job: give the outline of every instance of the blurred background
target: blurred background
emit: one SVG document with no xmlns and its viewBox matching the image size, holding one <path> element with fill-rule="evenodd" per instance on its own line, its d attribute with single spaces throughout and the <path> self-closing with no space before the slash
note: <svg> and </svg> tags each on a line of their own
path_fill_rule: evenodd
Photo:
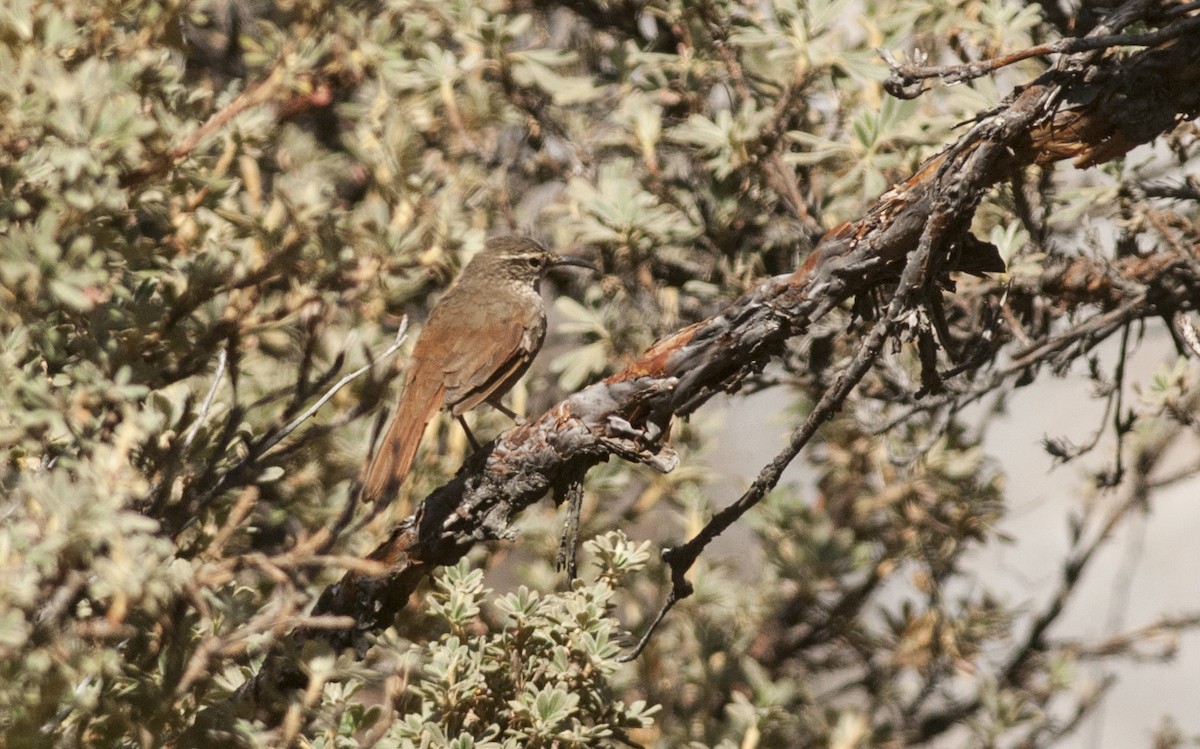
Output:
<svg viewBox="0 0 1200 749">
<path fill-rule="evenodd" d="M 10 0 L 0 10 L 0 723 L 5 746 L 589 747 L 1176 747 L 1197 743 L 1197 597 L 1193 507 L 1200 470 L 1198 366 L 1184 342 L 1200 296 L 1198 132 L 1185 111 L 1161 133 L 1136 116 L 1148 145 L 1085 170 L 1065 162 L 1011 170 L 983 198 L 966 233 L 1006 259 L 1007 272 L 940 279 L 842 409 L 789 469 L 787 480 L 703 555 L 690 575 L 697 591 L 671 611 L 637 660 L 618 660 L 650 625 L 670 586 L 657 549 L 685 541 L 748 486 L 846 366 L 891 290 L 885 284 L 811 324 L 767 369 L 672 427 L 680 467 L 666 475 L 613 459 L 589 472 L 583 497 L 581 579 L 572 584 L 554 566 L 564 514 L 547 503 L 519 518 L 516 538 L 476 544 L 464 563 L 436 570 L 388 629 L 361 631 L 361 649 L 330 648 L 311 633 L 354 630 L 357 620 L 313 614 L 315 602 L 350 571 L 380 573 L 366 558 L 463 465 L 470 447 L 452 420 L 434 420 L 400 498 L 377 512 L 355 500 L 356 484 L 428 310 L 487 237 L 518 232 L 595 258 L 601 273 L 549 281 L 550 339 L 510 405 L 533 417 L 578 388 L 618 371 L 658 338 L 712 315 L 769 277 L 794 272 L 826 231 L 863 217 L 885 193 L 1054 63 L 1043 54 L 904 101 L 887 93 L 883 49 L 904 62 L 968 64 L 1091 32 L 1115 4 L 996 0 L 789 0 L 161 1 Z M 1064 107 L 1087 106 L 1118 90 L 1139 117 L 1137 92 L 1112 87 L 1147 55 L 1196 44 L 1192 3 L 1137 3 L 1132 27 L 1167 41 L 1095 54 Z M 482 408 L 472 426 L 486 440 L 511 426 L 507 418 Z M 1162 101 L 1181 71 L 1162 69 Z M 263 678 L 283 662 L 296 680 Z"/>
</svg>

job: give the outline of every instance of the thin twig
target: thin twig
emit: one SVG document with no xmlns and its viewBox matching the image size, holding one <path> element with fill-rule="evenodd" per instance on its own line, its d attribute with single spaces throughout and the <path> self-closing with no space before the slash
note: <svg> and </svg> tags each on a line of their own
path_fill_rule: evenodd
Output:
<svg viewBox="0 0 1200 749">
<path fill-rule="evenodd" d="M 281 66 L 273 70 L 270 75 L 249 87 L 231 101 L 223 108 L 212 115 L 206 122 L 183 138 L 178 144 L 164 153 L 158 155 L 125 177 L 123 181 L 126 186 L 138 185 L 166 171 L 188 155 L 208 137 L 226 125 L 239 114 L 270 101 L 283 84 L 285 76 L 285 70 Z"/>
<path fill-rule="evenodd" d="M 566 472 L 585 470 L 612 454 L 669 470 L 675 460 L 664 438 L 670 417 L 690 414 L 717 393 L 734 391 L 782 349 L 785 342 L 850 297 L 896 280 L 934 211 L 941 213 L 939 194 L 968 209 L 976 206 L 981 189 L 1019 165 L 1066 158 L 1061 132 L 1043 133 L 1029 147 L 1007 150 L 1046 116 L 1051 98 L 1074 89 L 1076 78 L 1052 76 L 1020 90 L 949 149 L 928 162 L 907 181 L 897 186 L 859 221 L 826 234 L 806 263 L 792 274 L 769 279 L 716 315 L 660 340 L 625 369 L 559 403 L 538 420 L 500 436 L 490 454 L 429 495 L 415 514 L 398 525 L 374 553 L 375 558 L 393 560 L 387 575 L 374 577 L 349 574 L 325 590 L 315 610 L 328 613 L 350 613 L 358 618 L 358 628 L 344 637 L 321 638 L 336 648 L 362 645 L 364 635 L 390 625 L 423 579 L 435 568 L 454 563 L 479 541 L 505 537 L 512 519 L 540 497 Z M 960 172 L 963 156 L 981 148 L 999 147 L 1007 153 L 969 181 L 948 185 L 933 184 L 947 160 Z M 1190 48 L 1172 56 L 1170 48 L 1139 54 L 1129 66 L 1139 70 L 1162 61 L 1177 67 L 1190 63 Z M 1102 33 L 1112 33 L 1144 12 L 1149 0 L 1131 0 L 1108 19 Z M 257 679 L 264 684 L 303 676 L 285 663 L 264 670 Z M 1065 141 L 1069 146 L 1094 145 L 1110 128 Z M 1099 97 L 1102 106 L 1082 109 L 1087 115 L 1104 118 L 1112 110 L 1110 98 Z M 1189 94 L 1165 98 L 1182 112 L 1192 112 Z M 1076 342 L 1087 350 L 1109 331 L 1100 328 L 1089 340 Z M 1108 160 L 1123 152 L 1113 148 L 1097 152 L 1094 161 Z M 1158 126 L 1127 141 L 1143 142 L 1163 130 Z M 1120 101 L 1151 101 L 1135 90 Z M 944 252 L 932 264 L 944 271 Z M 964 210 L 955 220 L 968 221 L 971 210 Z M 990 128 L 981 140 L 977 126 Z"/>
<path fill-rule="evenodd" d="M 292 420 L 277 433 L 260 445 L 258 452 L 258 457 L 263 457 L 274 447 L 293 432 L 305 421 L 311 417 L 345 386 L 369 370 L 377 363 L 389 357 L 400 349 L 407 336 L 408 321 L 406 316 L 402 320 L 394 342 L 376 359 L 349 373 L 336 383 L 320 398 L 307 409 Z"/>
<path fill-rule="evenodd" d="M 217 366 L 209 389 L 202 403 L 195 421 L 188 431 L 183 442 L 184 450 L 190 446 L 207 417 L 226 367 L 228 354 L 226 348 L 221 348 L 218 353 Z"/>
<path fill-rule="evenodd" d="M 1048 336 L 1033 343 L 1016 354 L 1012 362 L 982 383 L 960 392 L 950 392 L 926 398 L 921 402 L 911 406 L 893 418 L 871 430 L 870 434 L 875 435 L 883 434 L 906 422 L 917 414 L 949 406 L 960 409 L 976 401 L 1000 387 L 1005 381 L 1022 373 L 1029 367 L 1038 364 L 1050 354 L 1060 352 L 1078 342 L 1089 350 L 1107 338 L 1111 333 L 1139 317 L 1146 300 L 1146 293 L 1141 293 L 1118 308 L 1092 318 L 1085 323 L 1060 336 Z"/>
<path fill-rule="evenodd" d="M 878 320 L 859 347 L 853 360 L 824 393 L 803 424 L 791 435 L 788 445 L 763 469 L 747 491 L 736 501 L 713 516 L 697 535 L 681 546 L 665 549 L 661 555 L 671 569 L 672 588 L 659 613 L 631 652 L 620 659 L 627 662 L 635 659 L 643 651 L 655 629 L 678 601 L 688 597 L 694 591 L 685 576 L 708 544 L 765 497 L 777 484 L 786 468 L 815 435 L 819 428 L 838 411 L 853 390 L 871 368 L 881 354 L 885 343 L 908 312 L 913 300 L 925 285 L 929 259 L 935 247 L 944 241 L 962 204 L 968 203 L 972 190 L 959 189 L 954 200 L 941 200 L 928 217 L 916 248 L 909 256 L 886 313 Z M 997 149 L 984 143 L 969 157 L 985 163 Z M 947 159 L 938 178 L 944 177 L 954 160 Z"/>
<path fill-rule="evenodd" d="M 1050 627 L 1057 621 L 1071 599 L 1086 570 L 1096 554 L 1112 536 L 1116 528 L 1131 511 L 1143 505 L 1143 498 L 1135 491 L 1107 515 L 1091 539 L 1085 539 L 1084 528 L 1076 528 L 1070 550 L 1061 570 L 1058 587 L 1051 599 L 1033 619 L 1026 634 L 1003 662 L 997 678 L 1001 684 L 1013 684 L 1031 660 L 1047 649 L 1046 635 Z M 977 696 L 972 699 L 954 704 L 926 717 L 921 721 L 918 736 L 920 741 L 930 740 L 978 709 L 982 699 Z"/>
<path fill-rule="evenodd" d="M 914 98 L 921 93 L 907 90 L 912 84 L 931 78 L 940 78 L 946 84 L 965 82 L 1027 59 L 1055 54 L 1073 54 L 1118 46 L 1131 47 L 1152 47 L 1200 29 L 1200 17 L 1191 17 L 1152 32 L 1127 35 L 1107 35 L 1091 37 L 1061 39 L 997 57 L 964 64 L 943 66 L 925 66 L 902 64 L 888 51 L 883 49 L 876 50 L 892 70 L 892 77 L 884 84 L 889 93 L 900 98 Z"/>
<path fill-rule="evenodd" d="M 186 528 L 211 501 L 227 488 L 230 479 L 248 466 L 261 459 L 304 422 L 311 417 L 341 389 L 379 363 L 400 350 L 407 336 L 408 321 L 406 316 L 402 320 L 394 342 L 380 355 L 358 369 L 348 374 L 336 383 L 308 409 L 283 427 L 280 431 L 265 438 L 250 449 L 249 453 L 223 474 L 200 499 L 196 501 L 189 514 L 189 519 L 180 529 Z"/>
</svg>

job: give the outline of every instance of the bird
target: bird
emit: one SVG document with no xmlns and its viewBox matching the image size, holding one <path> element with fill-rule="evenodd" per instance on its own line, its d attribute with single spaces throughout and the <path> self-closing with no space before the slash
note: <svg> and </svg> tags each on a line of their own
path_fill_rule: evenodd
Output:
<svg viewBox="0 0 1200 749">
<path fill-rule="evenodd" d="M 391 501 L 408 475 L 427 424 L 443 406 L 461 423 L 475 450 L 479 449 L 462 415 L 485 402 L 519 422 L 519 417 L 501 403 L 501 399 L 524 374 L 542 346 L 546 330 L 546 315 L 539 287 L 548 270 L 558 266 L 575 266 L 596 270 L 594 265 L 582 257 L 558 254 L 526 236 L 504 236 L 491 239 L 471 259 L 454 285 L 437 301 L 416 341 L 400 399 L 387 431 L 366 472 L 360 496 L 363 502 Z"/>
</svg>

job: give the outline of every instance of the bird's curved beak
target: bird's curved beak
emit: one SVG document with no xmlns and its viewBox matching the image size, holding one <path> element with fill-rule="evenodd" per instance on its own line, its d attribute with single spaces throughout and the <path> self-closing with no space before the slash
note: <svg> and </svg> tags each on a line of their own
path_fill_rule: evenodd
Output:
<svg viewBox="0 0 1200 749">
<path fill-rule="evenodd" d="M 588 269 L 594 272 L 599 272 L 599 268 L 594 263 L 587 259 L 580 256 L 570 255 L 559 255 L 552 263 L 553 267 L 564 266 L 574 266 Z"/>
</svg>

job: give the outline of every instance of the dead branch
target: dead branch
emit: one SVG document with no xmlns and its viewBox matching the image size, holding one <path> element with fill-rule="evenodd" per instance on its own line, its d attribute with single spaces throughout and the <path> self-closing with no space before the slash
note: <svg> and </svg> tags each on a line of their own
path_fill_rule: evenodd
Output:
<svg viewBox="0 0 1200 749">
<path fill-rule="evenodd" d="M 859 220 L 828 232 L 801 267 L 791 275 L 772 277 L 716 315 L 657 342 L 624 370 L 567 398 L 539 418 L 504 433 L 465 464 L 454 479 L 431 494 L 369 558 L 388 567 L 383 575 L 351 571 L 321 594 L 313 616 L 353 616 L 356 626 L 344 631 L 295 630 L 296 643 L 317 638 L 336 648 L 366 645 L 365 636 L 389 626 L 427 574 L 462 557 L 476 542 L 509 538 L 512 520 L 549 491 L 567 486 L 612 454 L 669 472 L 678 460 L 667 442 L 671 417 L 688 415 L 717 393 L 733 391 L 783 351 L 785 343 L 848 299 L 889 283 L 901 282 L 887 313 L 860 350 L 855 366 L 834 379 L 823 414 L 833 413 L 889 336 L 896 319 L 918 292 L 934 292 L 950 271 L 986 272 L 1003 270 L 994 248 L 971 237 L 966 227 L 985 189 L 1022 167 L 1072 158 L 1078 167 L 1102 163 L 1152 139 L 1200 111 L 1200 41 L 1193 33 L 1123 58 L 1092 59 L 1098 52 L 1079 53 L 1014 93 L 948 149 L 926 162 L 911 178 L 890 190 Z M 303 684 L 303 677 L 280 660 L 264 667 L 256 683 L 275 687 Z M 1145 12 L 1146 2 L 1130 2 L 1093 33 L 1113 34 Z M 680 553 L 672 566 L 679 580 L 696 556 Z M 761 488 L 739 501 L 738 516 L 756 502 Z M 804 443 L 820 423 L 804 426 L 794 440 Z M 259 689 L 253 681 L 242 695 Z"/>
</svg>

